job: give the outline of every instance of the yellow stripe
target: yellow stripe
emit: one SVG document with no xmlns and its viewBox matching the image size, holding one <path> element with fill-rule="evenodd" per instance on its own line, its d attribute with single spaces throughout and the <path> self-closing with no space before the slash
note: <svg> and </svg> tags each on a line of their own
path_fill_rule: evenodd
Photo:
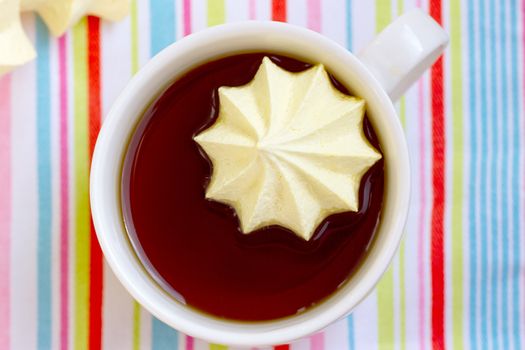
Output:
<svg viewBox="0 0 525 350">
<path fill-rule="evenodd" d="M 133 75 L 138 71 L 139 67 L 138 52 L 138 25 L 137 4 L 137 0 L 132 0 L 131 5 L 130 11 L 131 39 L 131 70 Z"/>
<path fill-rule="evenodd" d="M 393 266 L 391 265 L 380 281 L 377 287 L 377 297 L 378 319 L 378 344 L 380 349 L 390 349 L 394 343 L 394 328 L 393 324 L 394 320 L 394 283 Z"/>
<path fill-rule="evenodd" d="M 214 344 L 210 344 L 209 347 L 210 350 L 227 350 L 228 348 L 227 346 Z"/>
<path fill-rule="evenodd" d="M 393 266 L 391 265 L 379 283 L 377 287 L 378 324 L 378 344 L 380 349 L 390 349 L 394 343 L 394 281 Z M 391 0 L 376 0 L 376 32 L 379 32 L 385 28 L 392 20 L 392 7 Z"/>
<path fill-rule="evenodd" d="M 85 18 L 73 27 L 73 41 L 74 107 L 74 118 L 73 122 L 74 134 L 74 187 L 76 212 L 75 223 L 75 235 L 74 240 L 75 250 L 74 271 L 75 275 L 74 290 L 74 349 L 86 349 L 88 345 L 89 311 L 89 292 L 90 282 L 89 278 L 90 250 L 90 219 L 88 181 L 89 168 L 88 93 L 87 60 L 87 19 Z"/>
<path fill-rule="evenodd" d="M 133 75 L 139 70 L 138 49 L 138 23 L 137 4 L 137 0 L 132 0 L 130 8 L 131 42 L 131 74 Z M 140 350 L 140 335 L 141 327 L 140 329 L 141 319 L 141 307 L 135 300 L 133 303 L 133 350 Z"/>
<path fill-rule="evenodd" d="M 207 5 L 207 22 L 208 26 L 212 26 L 224 23 L 225 21 L 225 5 L 224 0 L 208 0 Z"/>
<path fill-rule="evenodd" d="M 404 10 L 404 0 L 397 0 L 397 16 L 399 16 L 403 14 Z"/>
<path fill-rule="evenodd" d="M 399 322 L 400 350 L 406 350 L 406 290 L 405 283 L 406 279 L 405 270 L 405 250 L 406 232 L 405 237 L 402 241 L 400 246 L 399 255 L 399 300 L 400 320 Z M 406 100 L 404 96 L 400 98 L 399 107 L 399 115 L 401 123 L 404 129 L 406 126 Z M 403 14 L 404 10 L 404 0 L 397 0 L 397 15 L 399 16 Z"/>
<path fill-rule="evenodd" d="M 387 25 L 391 23 L 392 19 L 392 5 L 391 0 L 376 0 L 376 11 L 375 15 L 376 23 L 376 32 L 379 32 L 384 29 Z"/>
<path fill-rule="evenodd" d="M 140 348 L 140 332 L 141 316 L 140 318 L 141 309 L 140 305 L 135 301 L 134 300 L 133 309 L 133 350 L 139 350 Z"/>
<path fill-rule="evenodd" d="M 461 52 L 462 48 L 461 37 L 461 0 L 452 0 L 450 6 L 450 23 L 451 71 L 452 83 L 451 89 L 453 126 L 452 139 L 454 152 L 452 160 L 453 166 L 452 202 L 451 215 L 451 229 L 452 237 L 451 242 L 452 248 L 451 263 L 452 269 L 451 273 L 452 283 L 452 329 L 453 349 L 464 349 L 463 338 L 463 233 L 462 227 L 463 221 L 463 168 L 464 164 L 463 153 L 463 134 L 462 73 Z"/>
</svg>

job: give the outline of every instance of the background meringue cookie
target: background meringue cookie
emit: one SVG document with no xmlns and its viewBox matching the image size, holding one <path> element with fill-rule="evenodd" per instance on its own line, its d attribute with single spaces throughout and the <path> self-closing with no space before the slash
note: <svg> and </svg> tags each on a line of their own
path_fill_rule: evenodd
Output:
<svg viewBox="0 0 525 350">
<path fill-rule="evenodd" d="M 15 67 L 25 63 L 35 58 L 35 51 L 31 43 L 23 29 L 21 24 L 20 9 L 20 0 L 4 0 L 0 2 L 0 75 L 9 71 Z"/>
<path fill-rule="evenodd" d="M 129 0 L 2 0 L 0 4 L 0 75 L 35 58 L 35 52 L 32 45 L 22 27 L 20 15 L 21 11 L 35 11 L 40 15 L 53 35 L 60 36 L 85 15 L 93 15 L 112 21 L 121 19 L 129 12 Z"/>
<path fill-rule="evenodd" d="M 369 144 L 362 126 L 365 110 L 364 100 L 346 95 L 335 88 L 323 66 L 317 65 L 299 73 L 291 73 L 281 68 L 265 57 L 252 81 L 242 87 L 219 87 L 220 111 L 215 123 L 195 137 L 195 141 L 203 148 L 213 164 L 213 173 L 205 197 L 231 205 L 236 210 L 243 233 L 249 233 L 265 226 L 278 225 L 287 228 L 306 240 L 311 238 L 319 224 L 330 214 L 359 210 L 359 189 L 362 176 L 382 155 Z"/>
<path fill-rule="evenodd" d="M 105 19 L 114 21 L 122 19 L 129 12 L 129 0 L 21 0 L 21 11 L 36 11 L 42 18 L 53 35 L 58 36 L 62 35 L 68 28 L 74 24 L 85 15 L 94 15 Z"/>
</svg>

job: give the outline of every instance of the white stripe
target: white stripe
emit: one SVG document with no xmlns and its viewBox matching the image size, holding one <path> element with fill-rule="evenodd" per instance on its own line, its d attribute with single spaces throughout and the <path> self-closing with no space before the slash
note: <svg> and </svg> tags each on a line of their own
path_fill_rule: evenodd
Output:
<svg viewBox="0 0 525 350">
<path fill-rule="evenodd" d="M 101 63 L 104 68 L 101 72 L 102 104 L 103 115 L 106 115 L 114 101 L 124 88 L 132 76 L 131 53 L 130 16 L 118 23 L 104 24 L 101 29 Z M 102 343 L 104 349 L 111 349 L 132 348 L 133 334 L 133 300 L 118 281 L 104 260 L 103 275 L 104 279 L 103 304 L 103 322 Z"/>
<path fill-rule="evenodd" d="M 346 1 L 321 1 L 321 32 L 328 37 L 345 47 L 347 43 L 347 36 L 346 23 L 348 11 L 346 8 Z"/>
<path fill-rule="evenodd" d="M 137 28 L 139 53 L 138 57 L 139 63 L 139 67 L 143 67 L 150 59 L 150 33 L 151 25 L 150 27 L 149 5 L 149 1 L 136 0 L 137 6 Z"/>
<path fill-rule="evenodd" d="M 229 350 L 260 350 L 264 348 L 256 348 L 244 347 L 230 346 L 226 348 Z M 186 349 L 184 348 L 178 348 L 181 350 Z M 271 348 L 265 348 L 270 350 L 273 348 L 269 347 Z"/>
<path fill-rule="evenodd" d="M 201 30 L 207 28 L 207 9 L 206 4 L 202 1 L 191 1 L 191 16 L 192 28 L 192 32 L 196 32 Z"/>
<path fill-rule="evenodd" d="M 420 299 L 419 291 L 418 264 L 413 262 L 418 262 L 418 244 L 421 235 L 419 223 L 422 218 L 420 216 L 422 201 L 422 193 L 420 192 L 422 177 L 420 170 L 421 153 L 420 140 L 421 137 L 419 123 L 419 88 L 417 82 L 405 93 L 406 119 L 406 123 L 405 130 L 409 152 L 411 167 L 411 181 L 412 187 L 410 205 L 405 232 L 405 266 L 403 267 L 405 274 L 405 298 L 406 332 L 405 336 L 407 349 L 419 347 L 419 331 L 421 322 L 418 303 Z M 405 2 L 405 9 L 410 9 L 416 6 L 416 0 Z"/>
<path fill-rule="evenodd" d="M 377 348 L 377 338 L 378 340 L 377 327 L 378 321 L 377 317 L 378 313 L 377 306 L 377 292 L 374 290 L 355 310 L 353 313 L 354 321 L 354 341 L 355 349 L 363 349 L 372 350 Z"/>
<path fill-rule="evenodd" d="M 61 217 L 60 210 L 60 111 L 59 107 L 60 97 L 59 91 L 58 42 L 56 38 L 50 37 L 49 59 L 50 61 L 50 78 L 51 82 L 50 86 L 51 106 L 50 118 L 51 144 L 51 156 L 52 216 L 52 229 L 51 233 L 52 239 L 52 261 L 51 273 L 52 283 L 51 289 L 52 315 L 52 330 L 51 347 L 55 349 L 59 348 L 60 338 L 59 339 L 60 325 L 60 221 Z"/>
<path fill-rule="evenodd" d="M 124 20 L 117 23 L 102 22 L 101 31 L 101 43 L 100 47 L 101 55 L 101 88 L 102 116 L 104 119 L 111 107 L 118 96 L 131 78 L 131 35 L 130 16 L 127 16 Z"/>
<path fill-rule="evenodd" d="M 174 3 L 175 17 L 175 39 L 176 41 L 184 37 L 184 31 L 183 10 L 184 12 L 183 4 L 183 0 L 172 0 L 176 3 Z"/>
<path fill-rule="evenodd" d="M 271 18 L 271 0 L 257 0 L 256 3 L 256 16 L 258 20 L 270 20 Z"/>
<path fill-rule="evenodd" d="M 232 0 L 225 0 L 225 21 L 228 22 L 244 21 L 249 19 L 249 1 L 245 0 L 244 1 Z"/>
<path fill-rule="evenodd" d="M 37 251 L 38 209 L 36 141 L 36 89 L 35 82 L 36 78 L 35 61 L 31 62 L 13 72 L 12 78 L 12 115 L 11 119 L 12 135 L 12 151 L 11 155 L 12 169 L 12 212 L 11 245 L 11 349 L 32 349 L 36 347 L 37 323 Z M 27 33 L 34 43 L 34 15 L 23 15 L 23 23 Z"/>
<path fill-rule="evenodd" d="M 363 302 L 356 307 L 353 313 L 354 337 L 354 345 L 356 349 L 367 349 L 374 350 L 377 346 L 378 332 L 377 327 L 378 323 L 377 296 L 375 289 Z M 375 6 L 370 2 L 352 1 L 352 15 L 353 49 L 354 53 L 358 53 L 362 48 L 372 40 L 375 35 Z"/>
<path fill-rule="evenodd" d="M 393 339 L 394 344 L 392 344 L 394 349 L 399 349 L 400 347 L 400 309 L 400 280 L 399 276 L 400 268 L 400 250 L 398 249 L 391 266 L 392 271 L 393 285 L 392 283 L 393 290 L 391 291 L 393 295 L 393 306 L 393 318 L 392 322 L 393 330 Z"/>
<path fill-rule="evenodd" d="M 132 349 L 133 339 L 133 300 L 117 279 L 105 261 L 104 262 L 104 274 L 103 313 L 103 327 L 102 338 L 103 349 Z"/>
<path fill-rule="evenodd" d="M 177 344 L 177 349 L 181 350 L 185 350 L 186 348 L 186 337 L 183 333 L 179 332 L 178 333 Z"/>
<path fill-rule="evenodd" d="M 194 350 L 209 350 L 209 345 L 205 341 L 198 339 L 194 339 Z"/>
<path fill-rule="evenodd" d="M 152 339 L 151 337 L 152 333 L 152 317 L 150 313 L 141 306 L 140 317 L 140 349 L 151 349 Z"/>
<path fill-rule="evenodd" d="M 346 317 L 345 317 L 326 328 L 324 332 L 324 349 L 328 350 L 335 349 L 340 350 L 344 350 L 349 348 L 348 341 L 349 337 L 348 330 L 348 321 Z"/>
<path fill-rule="evenodd" d="M 375 37 L 375 5 L 370 1 L 353 1 L 352 3 L 352 32 L 354 33 L 353 38 L 353 52 L 358 53 Z"/>
<path fill-rule="evenodd" d="M 305 0 L 288 0 L 287 17 L 287 21 L 292 24 L 298 25 L 303 27 L 307 27 L 307 8 Z"/>
<path fill-rule="evenodd" d="M 424 296 L 424 320 L 419 320 L 425 325 L 424 334 L 424 344 L 421 344 L 422 347 L 429 348 L 431 344 L 431 328 L 430 330 L 431 320 L 432 305 L 431 274 L 431 259 L 430 255 L 431 239 L 432 195 L 433 197 L 432 178 L 432 119 L 430 91 L 430 73 L 428 70 L 423 79 L 423 92 L 424 114 L 422 119 L 424 131 L 424 144 L 426 159 L 425 157 L 423 168 L 423 174 L 418 175 L 425 178 L 425 210 L 423 218 L 419 218 L 424 221 L 424 232 L 418 232 L 419 240 L 423 240 L 423 244 L 424 250 L 423 255 L 424 267 L 423 280 L 425 292 Z"/>
<path fill-rule="evenodd" d="M 304 338 L 293 342 L 293 343 L 290 344 L 290 350 L 309 350 L 310 348 L 310 342 L 308 338 Z"/>
<path fill-rule="evenodd" d="M 419 335 L 419 324 L 418 302 L 419 298 L 418 279 L 418 267 L 416 263 L 418 260 L 418 244 L 421 197 L 420 188 L 421 177 L 419 172 L 420 154 L 419 139 L 418 106 L 418 89 L 416 84 L 405 93 L 406 119 L 405 131 L 407 139 L 411 165 L 411 181 L 412 185 L 410 205 L 405 232 L 404 245 L 405 243 L 405 266 L 403 267 L 405 272 L 405 283 L 404 287 L 405 291 L 406 315 L 406 337 L 407 341 L 411 339 L 417 340 Z"/>
<path fill-rule="evenodd" d="M 479 6 L 474 6 L 472 17 L 474 17 L 474 37 L 468 39 L 476 41 L 476 51 L 472 54 L 475 58 L 477 66 L 475 72 L 476 87 L 475 96 L 477 97 L 475 102 L 476 110 L 478 114 L 474 116 L 475 120 L 476 139 L 477 153 L 472 155 L 479 159 L 480 149 L 480 145 L 482 140 L 481 136 L 480 109 L 481 109 L 480 86 L 479 82 L 482 74 L 480 67 L 479 40 L 479 35 L 477 28 L 479 28 Z M 474 171 L 476 180 L 474 186 L 475 193 L 473 198 L 478 210 L 474 214 L 476 225 L 475 238 L 478 243 L 480 240 L 480 230 L 481 216 L 479 206 L 481 202 L 480 187 L 481 162 L 477 159 Z M 480 265 L 481 248 L 480 244 L 476 244 L 476 255 L 477 259 L 475 269 L 475 273 L 477 277 L 475 286 L 470 285 L 469 289 L 477 291 L 475 301 L 476 305 L 481 305 L 481 284 L 480 279 L 481 263 Z M 480 334 L 480 327 L 479 320 L 470 320 L 476 323 L 476 329 L 477 331 L 475 335 L 478 345 L 481 339 Z M 478 318 L 481 317 L 486 317 L 486 315 L 479 315 L 479 307 L 477 313 Z"/>
</svg>

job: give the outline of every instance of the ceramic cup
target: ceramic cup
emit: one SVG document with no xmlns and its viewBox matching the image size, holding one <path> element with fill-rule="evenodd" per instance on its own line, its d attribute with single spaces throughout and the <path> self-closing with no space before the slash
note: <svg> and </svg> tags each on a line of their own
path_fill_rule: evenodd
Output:
<svg viewBox="0 0 525 350">
<path fill-rule="evenodd" d="M 120 281 L 136 300 L 156 317 L 183 333 L 212 342 L 240 346 L 253 346 L 285 343 L 320 330 L 351 312 L 372 290 L 389 265 L 401 240 L 408 209 L 410 188 L 410 176 L 407 146 L 402 129 L 392 103 L 435 61 L 445 48 L 448 38 L 442 28 L 428 16 L 419 10 L 413 10 L 400 17 L 382 32 L 360 55 L 356 56 L 329 39 L 315 32 L 288 24 L 272 22 L 244 22 L 217 26 L 191 35 L 171 45 L 158 54 L 137 73 L 118 98 L 106 118 L 97 142 L 92 163 L 90 191 L 92 214 L 98 238 L 106 259 Z M 365 260 L 353 277 L 325 301 L 307 311 L 288 318 L 262 322 L 250 323 L 219 319 L 203 314 L 178 302 L 159 287 L 148 274 L 137 257 L 128 239 L 123 221 L 120 192 L 123 161 L 129 141 L 144 110 L 168 85 L 189 70 L 206 62 L 223 56 L 252 51 L 271 52 L 297 58 L 306 62 L 321 63 L 355 95 L 365 99 L 367 106 L 367 114 L 379 138 L 385 162 L 385 194 L 382 211 L 375 239 Z"/>
</svg>

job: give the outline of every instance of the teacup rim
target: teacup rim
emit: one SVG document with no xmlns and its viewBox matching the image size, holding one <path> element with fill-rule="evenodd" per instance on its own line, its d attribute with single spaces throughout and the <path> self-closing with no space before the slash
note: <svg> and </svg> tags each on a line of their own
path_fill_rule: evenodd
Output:
<svg viewBox="0 0 525 350">
<path fill-rule="evenodd" d="M 90 193 L 92 205 L 93 219 L 99 241 L 108 263 L 119 280 L 134 297 L 155 316 L 173 327 L 192 336 L 214 342 L 240 346 L 247 345 L 256 346 L 283 343 L 305 336 L 321 329 L 347 314 L 369 294 L 389 265 L 401 240 L 408 209 L 410 183 L 409 174 L 408 151 L 401 127 L 390 99 L 372 75 L 354 55 L 333 41 L 317 33 L 304 28 L 285 23 L 271 22 L 247 21 L 220 25 L 195 33 L 172 44 L 158 54 L 139 71 L 117 99 L 107 116 L 96 145 L 93 159 Z M 399 214 L 392 224 L 391 245 L 382 253 L 381 264 L 376 263 L 372 272 L 362 277 L 358 292 L 348 293 L 337 302 L 327 306 L 314 317 L 305 317 L 308 312 L 284 320 L 299 320 L 290 325 L 284 325 L 281 319 L 254 325 L 230 320 L 218 321 L 202 315 L 192 315 L 193 319 L 188 319 L 188 315 L 168 314 L 163 309 L 166 301 L 159 300 L 162 290 L 157 290 L 156 301 L 153 296 L 148 294 L 154 292 L 144 286 L 146 276 L 137 276 L 138 271 L 129 271 L 138 266 L 132 263 L 124 266 L 123 258 L 130 258 L 130 246 L 124 247 L 120 241 L 118 247 L 115 242 L 111 242 L 106 232 L 122 231 L 122 227 L 104 213 L 104 192 L 112 189 L 103 171 L 110 153 L 109 138 L 114 135 L 119 123 L 123 123 L 127 117 L 122 113 L 132 97 L 141 91 L 154 74 L 158 74 L 158 70 L 173 62 L 183 52 L 190 52 L 200 45 L 239 36 L 255 35 L 266 33 L 274 35 L 292 36 L 317 43 L 345 60 L 364 79 L 375 95 L 385 113 L 394 118 L 389 118 L 393 132 L 402 138 L 398 140 L 399 152 L 397 181 L 403 189 L 399 193 L 397 201 Z M 207 325 L 198 324 L 199 317 L 212 321 L 216 327 L 221 322 L 222 327 L 211 328 Z M 123 255 L 118 249 L 128 250 L 128 255 Z M 157 86 L 156 95 L 162 90 L 163 86 Z M 113 182 L 114 188 L 119 186 Z"/>
</svg>

